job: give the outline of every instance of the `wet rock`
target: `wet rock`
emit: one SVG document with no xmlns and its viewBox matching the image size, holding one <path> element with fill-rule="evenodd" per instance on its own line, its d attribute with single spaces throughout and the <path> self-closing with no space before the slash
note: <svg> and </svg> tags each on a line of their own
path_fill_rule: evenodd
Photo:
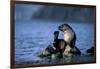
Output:
<svg viewBox="0 0 100 69">
<path fill-rule="evenodd" d="M 49 45 L 49 47 L 48 45 L 46 49 L 45 49 L 41 52 L 40 52 L 38 56 L 42 58 L 47 57 L 51 58 L 52 59 L 63 58 L 64 56 L 68 57 L 69 56 L 81 55 L 81 54 L 80 50 L 76 47 L 71 48 L 71 46 L 67 45 L 63 53 L 61 55 L 61 53 L 56 51 L 56 50 L 53 46 Z"/>
<path fill-rule="evenodd" d="M 44 49 L 41 53 L 40 51 L 39 57 L 46 57 L 51 56 L 54 52 L 55 54 L 55 52 L 54 48 L 50 45 L 49 46 L 48 45 L 46 49 Z"/>
<path fill-rule="evenodd" d="M 74 48 L 71 49 L 70 53 L 74 54 L 75 55 L 81 55 L 81 52 L 75 45 Z"/>
<path fill-rule="evenodd" d="M 79 49 L 78 49 L 75 45 L 72 49 L 71 46 L 67 45 L 63 54 L 65 56 L 70 56 L 81 55 L 81 53 Z"/>
<path fill-rule="evenodd" d="M 57 59 L 62 58 L 61 54 L 59 52 L 51 55 L 51 59 Z"/>
<path fill-rule="evenodd" d="M 94 55 L 94 47 L 92 47 L 86 51 L 89 55 Z"/>
</svg>

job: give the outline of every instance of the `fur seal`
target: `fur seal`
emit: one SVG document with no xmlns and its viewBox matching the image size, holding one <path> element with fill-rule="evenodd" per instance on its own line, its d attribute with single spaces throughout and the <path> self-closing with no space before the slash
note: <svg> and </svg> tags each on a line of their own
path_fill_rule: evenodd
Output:
<svg viewBox="0 0 100 69">
<path fill-rule="evenodd" d="M 60 53 L 60 57 L 64 56 L 63 55 L 63 51 L 64 52 L 66 45 L 67 47 L 67 42 L 63 39 L 58 39 L 59 33 L 59 31 L 55 31 L 54 34 L 54 41 L 53 45 L 55 48 L 56 52 L 59 52 Z"/>
<path fill-rule="evenodd" d="M 58 29 L 64 33 L 64 39 L 69 45 L 73 47 L 74 46 L 75 46 L 76 39 L 76 35 L 73 29 L 67 24 L 63 24 L 59 26 Z"/>
<path fill-rule="evenodd" d="M 73 29 L 67 24 L 63 24 L 59 26 L 58 29 L 64 33 L 64 40 L 68 43 L 64 52 L 65 55 L 69 54 L 68 55 L 70 54 L 68 53 L 73 54 L 79 54 L 80 56 L 81 53 L 79 49 L 75 46 L 76 40 L 76 35 Z"/>
</svg>

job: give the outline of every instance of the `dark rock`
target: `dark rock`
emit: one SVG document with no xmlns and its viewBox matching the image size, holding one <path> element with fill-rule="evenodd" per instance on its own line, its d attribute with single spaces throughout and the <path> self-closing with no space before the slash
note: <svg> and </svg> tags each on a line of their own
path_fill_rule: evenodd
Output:
<svg viewBox="0 0 100 69">
<path fill-rule="evenodd" d="M 51 59 L 58 59 L 63 58 L 63 55 L 59 54 L 61 53 L 59 52 L 56 53 L 51 55 Z"/>
<path fill-rule="evenodd" d="M 68 45 L 66 47 L 63 53 L 62 54 L 61 56 L 60 52 L 56 52 L 56 50 L 52 47 L 54 46 L 48 45 L 50 46 L 46 46 L 48 47 L 46 48 L 41 52 L 39 53 L 38 57 L 44 58 L 44 57 L 48 58 L 47 57 L 52 59 L 63 58 L 64 56 L 69 57 L 67 56 L 72 56 L 81 55 L 81 53 L 79 49 L 75 46 L 76 47 L 72 48 Z"/>
<path fill-rule="evenodd" d="M 89 53 L 87 54 L 94 55 L 94 47 L 92 47 L 85 52 Z"/>
<path fill-rule="evenodd" d="M 71 49 L 70 53 L 72 53 L 76 55 L 81 55 L 81 52 L 75 45 L 74 48 Z"/>
<path fill-rule="evenodd" d="M 75 45 L 72 49 L 71 46 L 67 45 L 63 54 L 65 56 L 70 56 L 81 55 L 81 52 Z"/>
<path fill-rule="evenodd" d="M 55 54 L 55 52 L 54 48 L 50 45 L 48 47 L 47 45 L 47 49 L 46 47 L 42 52 L 40 52 L 38 56 L 43 58 L 44 57 L 48 57 L 52 55 L 54 52 Z"/>
</svg>

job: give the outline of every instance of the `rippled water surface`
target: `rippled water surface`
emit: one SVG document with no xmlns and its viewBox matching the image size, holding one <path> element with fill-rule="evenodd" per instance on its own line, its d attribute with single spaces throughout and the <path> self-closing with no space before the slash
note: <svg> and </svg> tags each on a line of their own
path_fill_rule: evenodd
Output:
<svg viewBox="0 0 100 69">
<path fill-rule="evenodd" d="M 15 21 L 15 64 L 57 64 L 73 62 L 75 63 L 76 62 L 89 62 L 94 61 L 94 57 L 92 56 L 88 56 L 86 53 L 86 50 L 90 48 L 94 45 L 94 37 L 93 39 L 94 35 L 93 24 L 91 23 L 83 23 L 65 22 L 67 23 L 73 28 L 76 33 L 77 38 L 76 45 L 81 51 L 84 54 L 85 54 L 87 55 L 84 55 L 73 57 L 68 57 L 61 59 L 50 59 L 46 58 L 40 59 L 42 58 L 37 57 L 37 54 L 48 46 L 48 45 L 53 43 L 53 32 L 59 29 L 57 29 L 59 25 L 63 24 L 63 22 L 59 22 L 47 21 L 37 20 L 34 20 L 30 21 Z M 60 31 L 59 38 L 63 38 L 63 33 L 61 32 Z"/>
</svg>

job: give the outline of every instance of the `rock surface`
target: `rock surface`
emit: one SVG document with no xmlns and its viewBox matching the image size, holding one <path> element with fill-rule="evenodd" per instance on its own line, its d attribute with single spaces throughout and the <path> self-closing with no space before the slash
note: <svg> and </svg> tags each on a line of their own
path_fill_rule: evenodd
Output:
<svg viewBox="0 0 100 69">
<path fill-rule="evenodd" d="M 55 52 L 54 48 L 50 45 L 48 47 L 47 45 L 47 49 L 46 47 L 42 52 L 40 52 L 38 56 L 41 57 L 46 57 L 51 56 L 54 52 L 55 54 Z"/>
<path fill-rule="evenodd" d="M 55 48 L 53 46 L 49 45 L 50 46 L 46 46 L 48 47 L 46 48 L 41 52 L 40 52 L 38 56 L 42 58 L 45 57 L 50 57 L 54 59 L 55 58 L 60 58 L 60 53 L 58 52 L 56 52 Z M 63 56 L 68 57 L 66 56 L 71 56 L 80 55 L 81 54 L 80 50 L 76 47 L 72 48 L 68 45 L 67 45 L 63 53 Z"/>
</svg>

